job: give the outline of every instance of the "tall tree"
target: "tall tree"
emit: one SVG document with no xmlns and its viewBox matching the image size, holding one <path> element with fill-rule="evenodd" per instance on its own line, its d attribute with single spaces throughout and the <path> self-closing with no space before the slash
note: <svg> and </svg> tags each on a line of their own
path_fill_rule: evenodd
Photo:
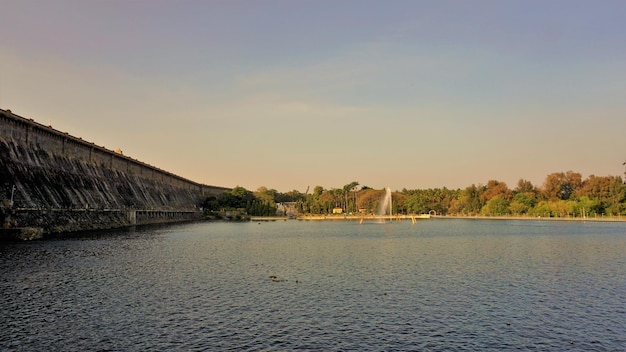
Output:
<svg viewBox="0 0 626 352">
<path fill-rule="evenodd" d="M 396 214 L 406 214 L 407 212 L 407 208 L 406 201 L 408 196 L 405 194 L 398 192 L 392 192 L 392 205 L 393 213 Z"/>
<path fill-rule="evenodd" d="M 623 204 L 626 199 L 626 186 L 623 182 L 621 177 L 617 176 L 610 176 L 600 177 L 592 175 L 584 181 L 583 185 L 577 194 L 580 196 L 587 196 L 588 198 L 597 200 L 599 207 L 598 211 L 601 213 L 605 212 L 613 214 L 618 214 L 622 212 Z"/>
<path fill-rule="evenodd" d="M 339 207 L 343 209 L 343 189 L 333 188 L 326 192 L 329 194 L 333 197 L 334 207 Z"/>
<path fill-rule="evenodd" d="M 494 180 L 490 180 L 485 187 L 484 191 L 481 195 L 481 199 L 483 203 L 487 202 L 492 198 L 496 196 L 506 200 L 510 200 L 512 196 L 512 192 L 505 183 L 500 181 Z"/>
<path fill-rule="evenodd" d="M 276 200 L 278 193 L 275 189 L 267 189 L 267 187 L 261 186 L 263 187 L 259 187 L 254 193 L 254 196 L 261 201 L 269 204 L 273 204 L 276 203 Z"/>
<path fill-rule="evenodd" d="M 356 195 L 356 187 L 360 184 L 356 181 L 351 182 L 351 183 L 344 185 L 343 190 L 345 200 L 344 201 L 344 211 L 347 212 L 356 212 L 356 200 L 353 199 Z M 348 202 L 349 204 L 348 200 L 349 196 L 352 196 L 353 200 L 353 206 L 349 208 Z"/>
<path fill-rule="evenodd" d="M 520 179 L 517 184 L 517 186 L 514 190 L 514 193 L 534 193 L 536 196 L 537 190 L 537 188 L 529 181 L 524 179 Z"/>
<path fill-rule="evenodd" d="M 323 187 L 318 185 L 314 187 L 313 194 L 311 194 L 315 197 L 317 197 L 321 196 L 324 190 L 324 188 Z"/>
<path fill-rule="evenodd" d="M 451 204 L 450 208 L 450 212 L 459 214 L 474 215 L 479 213 L 482 208 L 484 204 L 481 195 L 486 187 L 482 186 L 477 186 L 473 184 L 472 185 L 461 191 L 457 200 Z"/>
<path fill-rule="evenodd" d="M 572 171 L 565 173 L 562 172 L 549 174 L 545 179 L 541 193 L 544 199 L 553 201 L 560 200 L 568 200 L 582 185 L 582 177 L 580 173 L 576 173 Z"/>
</svg>

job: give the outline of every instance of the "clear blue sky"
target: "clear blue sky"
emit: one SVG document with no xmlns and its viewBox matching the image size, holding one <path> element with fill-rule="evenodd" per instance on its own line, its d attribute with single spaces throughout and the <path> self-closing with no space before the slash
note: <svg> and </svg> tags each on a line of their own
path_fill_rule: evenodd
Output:
<svg viewBox="0 0 626 352">
<path fill-rule="evenodd" d="M 499 1 L 470 1 L 262 0 L 134 1 L 0 0 L 0 107 L 111 149 L 122 148 L 124 154 L 201 183 L 232 187 L 238 185 L 254 190 L 262 185 L 284 192 L 294 189 L 304 192 L 308 186 L 340 187 L 354 180 L 373 188 L 461 188 L 493 179 L 505 182 L 513 189 L 520 177 L 540 185 L 548 173 L 572 170 L 585 176 L 623 175 L 626 147 L 626 1 Z"/>
</svg>

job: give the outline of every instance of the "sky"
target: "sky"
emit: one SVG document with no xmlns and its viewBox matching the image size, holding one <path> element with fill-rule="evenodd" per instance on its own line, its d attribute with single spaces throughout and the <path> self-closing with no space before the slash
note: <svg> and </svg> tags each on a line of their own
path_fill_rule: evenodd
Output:
<svg viewBox="0 0 626 352">
<path fill-rule="evenodd" d="M 512 1 L 389 0 L 168 0 L 0 0 L 0 107 L 115 151 L 119 147 L 126 155 L 200 183 L 228 187 L 241 186 L 253 191 L 262 186 L 284 192 L 316 187 L 339 188 L 355 180 L 362 186 L 394 189 L 461 188 L 498 179 L 513 189 L 522 178 L 540 187 L 548 173 L 572 171 L 588 176 L 624 175 L 626 149 L 626 0 L 537 0 Z"/>
</svg>

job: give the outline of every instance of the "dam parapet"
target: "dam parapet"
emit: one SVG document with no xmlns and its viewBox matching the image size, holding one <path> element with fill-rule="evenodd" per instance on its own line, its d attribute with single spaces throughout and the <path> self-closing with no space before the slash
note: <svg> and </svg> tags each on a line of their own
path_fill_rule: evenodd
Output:
<svg viewBox="0 0 626 352">
<path fill-rule="evenodd" d="M 61 232 L 111 228 L 135 225 L 192 220 L 202 216 L 200 205 L 206 197 L 221 194 L 230 188 L 205 185 L 184 178 L 116 152 L 14 114 L 7 110 L 0 110 L 0 218 L 4 229 L 29 228 L 42 228 L 44 234 Z"/>
</svg>

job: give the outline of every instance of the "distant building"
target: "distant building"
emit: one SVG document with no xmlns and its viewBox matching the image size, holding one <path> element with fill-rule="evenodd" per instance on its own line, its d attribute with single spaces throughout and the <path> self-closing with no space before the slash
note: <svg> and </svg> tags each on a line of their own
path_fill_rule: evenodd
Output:
<svg viewBox="0 0 626 352">
<path fill-rule="evenodd" d="M 343 209 L 339 207 L 335 207 L 334 209 L 333 207 L 333 214 L 341 214 L 343 213 Z"/>
</svg>

